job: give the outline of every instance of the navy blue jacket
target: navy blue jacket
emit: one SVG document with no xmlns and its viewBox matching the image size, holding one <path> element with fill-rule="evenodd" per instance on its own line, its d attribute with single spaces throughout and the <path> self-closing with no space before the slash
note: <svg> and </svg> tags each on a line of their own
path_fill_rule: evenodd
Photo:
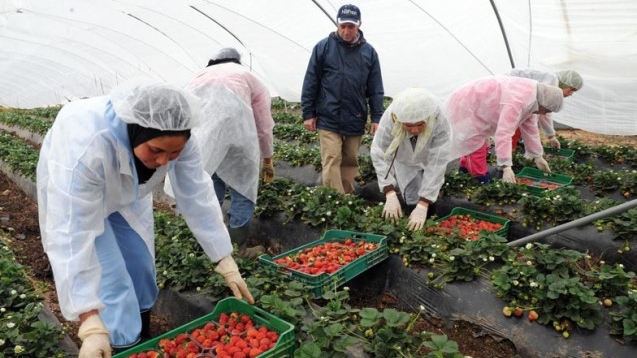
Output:
<svg viewBox="0 0 637 358">
<path fill-rule="evenodd" d="M 378 55 L 374 48 L 364 39 L 363 33 L 359 30 L 360 38 L 356 43 L 346 43 L 334 32 L 316 44 L 313 50 L 304 79 L 301 99 L 303 119 L 317 118 L 317 128 L 334 132 L 344 136 L 358 136 L 365 134 L 365 126 L 368 116 L 368 100 L 371 120 L 375 123 L 379 122 L 383 112 L 383 104 L 384 92 Z"/>
</svg>

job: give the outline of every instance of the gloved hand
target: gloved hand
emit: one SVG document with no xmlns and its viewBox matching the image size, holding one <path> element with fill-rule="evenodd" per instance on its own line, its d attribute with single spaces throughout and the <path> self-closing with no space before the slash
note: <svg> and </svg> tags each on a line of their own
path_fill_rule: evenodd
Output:
<svg viewBox="0 0 637 358">
<path fill-rule="evenodd" d="M 424 225 L 427 216 L 428 206 L 419 203 L 416 207 L 411 213 L 409 217 L 408 229 L 412 231 L 421 230 Z"/>
<path fill-rule="evenodd" d="M 270 161 L 266 163 L 266 161 L 264 158 L 263 162 L 261 172 L 263 179 L 265 183 L 272 183 L 275 173 L 273 164 L 271 160 Z"/>
<path fill-rule="evenodd" d="M 216 266 L 215 271 L 223 276 L 227 284 L 237 299 L 241 299 L 245 297 L 250 304 L 254 304 L 255 302 L 245 282 L 239 273 L 238 268 L 232 256 L 226 256 L 219 261 Z"/>
<path fill-rule="evenodd" d="M 111 358 L 112 356 L 111 348 L 108 336 L 109 332 L 106 328 L 97 314 L 92 314 L 80 325 L 78 332 L 78 337 L 83 341 L 79 353 L 78 358 Z"/>
<path fill-rule="evenodd" d="M 401 206 L 395 191 L 391 191 L 386 194 L 386 200 L 385 204 L 383 208 L 382 216 L 385 218 L 389 218 L 393 220 L 398 220 L 398 218 L 402 217 L 402 213 Z"/>
<path fill-rule="evenodd" d="M 551 148 L 552 147 L 554 149 L 559 150 L 561 149 L 561 145 L 559 141 L 556 137 L 557 136 L 550 136 L 548 142 Z"/>
<path fill-rule="evenodd" d="M 508 183 L 516 183 L 515 176 L 514 172 L 513 171 L 510 166 L 504 166 L 503 168 L 503 172 L 502 181 Z"/>
<path fill-rule="evenodd" d="M 535 158 L 535 164 L 538 169 L 545 171 L 550 173 L 551 171 L 549 165 L 546 160 L 542 157 L 539 157 Z"/>
</svg>

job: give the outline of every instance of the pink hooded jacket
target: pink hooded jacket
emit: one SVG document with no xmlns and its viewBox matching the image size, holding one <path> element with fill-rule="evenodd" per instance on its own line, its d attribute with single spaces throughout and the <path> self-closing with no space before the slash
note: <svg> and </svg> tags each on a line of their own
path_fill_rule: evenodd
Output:
<svg viewBox="0 0 637 358">
<path fill-rule="evenodd" d="M 541 84 L 531 79 L 506 76 L 495 76 L 476 80 L 465 85 L 451 93 L 445 102 L 444 108 L 452 128 L 452 138 L 451 151 L 449 159 L 453 160 L 469 154 L 483 146 L 490 137 L 494 137 L 497 160 L 497 166 L 512 165 L 512 155 L 511 138 L 519 126 L 525 145 L 527 159 L 543 156 L 543 148 L 540 140 L 537 117 L 531 114 L 539 109 L 539 103 L 550 110 L 559 111 L 562 105 L 562 92 L 558 87 Z"/>
</svg>

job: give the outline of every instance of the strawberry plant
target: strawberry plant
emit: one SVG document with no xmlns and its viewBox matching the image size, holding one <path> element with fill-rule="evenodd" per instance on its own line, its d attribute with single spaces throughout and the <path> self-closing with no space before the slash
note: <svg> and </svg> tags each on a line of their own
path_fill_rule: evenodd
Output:
<svg viewBox="0 0 637 358">
<path fill-rule="evenodd" d="M 479 184 L 470 174 L 457 171 L 451 171 L 445 173 L 445 181 L 440 191 L 440 196 L 443 197 L 447 196 L 456 197 L 465 197 L 470 198 L 473 191 Z"/>
<path fill-rule="evenodd" d="M 536 230 L 540 230 L 542 225 L 546 223 L 553 225 L 574 220 L 583 216 L 585 211 L 585 202 L 581 198 L 580 192 L 575 187 L 567 186 L 546 192 L 544 197 L 540 197 L 524 194 L 518 203 L 524 215 L 521 223 L 525 226 L 531 226 L 536 228 Z"/>
<path fill-rule="evenodd" d="M 630 271 L 626 272 L 622 264 L 610 265 L 607 264 L 603 261 L 601 261 L 595 265 L 590 265 L 587 271 L 584 272 L 584 275 L 589 277 L 593 285 L 592 287 L 599 297 L 605 297 L 609 298 L 622 295 L 626 292 L 626 289 L 631 287 L 632 283 L 635 279 L 635 273 Z M 610 307 L 610 305 L 605 304 L 605 306 Z"/>
<path fill-rule="evenodd" d="M 538 314 L 537 322 L 544 324 L 558 322 L 561 330 L 572 322 L 581 328 L 592 330 L 603 322 L 604 318 L 600 310 L 598 295 L 589 279 L 584 273 L 582 267 L 589 267 L 590 256 L 573 250 L 555 249 L 543 244 L 528 244 L 512 254 L 505 257 L 505 264 L 492 272 L 491 281 L 499 297 L 508 302 L 510 306 L 518 306 L 528 310 L 535 310 Z"/>
<path fill-rule="evenodd" d="M 619 336 L 628 341 L 633 341 L 637 340 L 637 315 L 634 313 L 637 312 L 637 289 L 629 289 L 626 294 L 615 298 L 616 302 L 620 305 L 620 309 L 610 312 L 611 322 L 611 334 Z"/>
<path fill-rule="evenodd" d="M 611 223 L 611 228 L 616 234 L 615 239 L 620 239 L 625 240 L 634 239 L 637 232 L 637 209 L 631 209 L 618 215 L 614 216 L 609 219 Z"/>
<path fill-rule="evenodd" d="M 599 171 L 593 174 L 592 179 L 592 186 L 594 190 L 600 193 L 618 190 L 621 186 L 622 182 L 622 174 L 614 171 L 615 170 L 607 170 L 605 171 Z"/>
<path fill-rule="evenodd" d="M 0 238 L 0 294 L 0 346 L 0 357 L 53 357 L 60 358 L 66 356 L 66 352 L 60 351 L 60 343 L 64 337 L 64 331 L 59 327 L 51 323 L 40 321 L 39 316 L 43 310 L 42 298 L 38 295 L 29 278 L 24 267 L 16 263 L 14 255 L 4 242 L 4 238 Z"/>
<path fill-rule="evenodd" d="M 35 182 L 35 170 L 39 155 L 38 151 L 34 149 L 32 145 L 9 134 L 4 133 L 0 133 L 0 160 L 6 163 L 15 171 Z"/>
<path fill-rule="evenodd" d="M 295 141 L 300 144 L 318 143 L 318 131 L 311 132 L 306 129 L 305 128 L 302 123 L 277 123 L 273 129 L 273 133 L 275 137 L 280 140 Z"/>
<path fill-rule="evenodd" d="M 501 181 L 497 181 L 478 186 L 473 192 L 470 199 L 475 203 L 487 206 L 498 205 L 508 205 L 515 204 L 522 196 L 525 192 L 524 186 L 510 183 L 506 183 Z"/>
<path fill-rule="evenodd" d="M 265 183 L 261 178 L 258 189 L 258 199 L 255 208 L 254 216 L 258 218 L 267 218 L 275 216 L 276 214 L 284 212 L 286 208 L 290 204 L 288 199 L 297 195 L 301 192 L 307 190 L 306 187 L 290 179 L 286 178 L 275 177 L 274 181 L 271 183 Z"/>
</svg>

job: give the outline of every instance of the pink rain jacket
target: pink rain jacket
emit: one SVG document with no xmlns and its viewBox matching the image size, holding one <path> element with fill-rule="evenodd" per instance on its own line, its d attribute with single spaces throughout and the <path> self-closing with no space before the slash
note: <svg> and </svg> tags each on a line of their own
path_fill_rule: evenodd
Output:
<svg viewBox="0 0 637 358">
<path fill-rule="evenodd" d="M 543 150 L 539 134 L 537 116 L 532 115 L 539 107 L 537 100 L 537 81 L 529 79 L 506 76 L 496 76 L 476 80 L 463 86 L 451 93 L 445 102 L 444 107 L 452 129 L 452 139 L 450 161 L 474 152 L 483 146 L 490 137 L 494 137 L 497 160 L 497 165 L 512 165 L 512 149 L 511 138 L 519 126 L 526 150 L 525 156 L 529 158 L 535 158 L 543 155 Z"/>
</svg>

